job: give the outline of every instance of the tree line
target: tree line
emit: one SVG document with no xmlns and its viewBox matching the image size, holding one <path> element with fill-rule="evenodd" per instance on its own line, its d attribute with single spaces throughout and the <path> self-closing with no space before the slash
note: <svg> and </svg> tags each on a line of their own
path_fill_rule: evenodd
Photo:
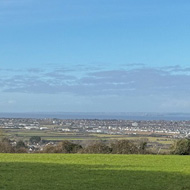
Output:
<svg viewBox="0 0 190 190">
<path fill-rule="evenodd" d="M 146 151 L 146 147 L 147 143 L 142 141 L 142 142 L 135 143 L 131 141 L 127 140 L 119 140 L 112 142 L 109 144 L 108 145 L 106 141 L 97 141 L 87 144 L 89 145 L 83 146 L 79 144 L 68 141 L 63 141 L 59 143 L 56 145 L 49 145 L 44 148 L 42 152 L 45 153 L 79 153 L 98 154 L 143 154 L 147 153 Z"/>
<path fill-rule="evenodd" d="M 147 140 L 139 140 L 135 141 L 123 139 L 124 140 L 104 141 L 93 141 L 82 145 L 79 143 L 74 142 L 66 140 L 61 141 L 57 144 L 51 145 L 47 145 L 43 147 L 43 150 L 37 150 L 33 152 L 36 153 L 73 153 L 100 154 L 155 154 L 155 152 L 151 152 L 151 150 L 147 148 Z M 0 140 L 0 153 L 27 153 L 28 151 L 28 146 L 21 140 L 15 143 L 17 144 L 12 144 L 10 140 L 8 138 L 4 138 Z M 181 140 L 176 140 L 171 149 L 168 154 L 185 155 L 190 155 L 190 139 L 179 139 Z M 31 143 L 38 143 L 42 140 L 41 139 L 40 137 L 31 137 L 30 140 Z"/>
<path fill-rule="evenodd" d="M 148 143 L 144 141 L 134 142 L 127 140 L 123 140 L 111 141 L 113 142 L 109 143 L 106 141 L 95 141 L 82 145 L 78 143 L 66 140 L 64 140 L 56 144 L 43 146 L 43 150 L 37 150 L 33 152 L 36 153 L 78 153 L 99 154 L 143 154 L 147 153 L 146 147 Z M 28 148 L 26 144 L 21 140 L 15 143 L 17 144 L 12 144 L 10 140 L 7 138 L 3 138 L 0 142 L 0 153 L 26 153 L 28 152 Z M 35 145 L 35 143 L 39 143 L 41 139 L 36 139 L 38 138 L 30 137 L 30 142 L 32 141 Z"/>
</svg>

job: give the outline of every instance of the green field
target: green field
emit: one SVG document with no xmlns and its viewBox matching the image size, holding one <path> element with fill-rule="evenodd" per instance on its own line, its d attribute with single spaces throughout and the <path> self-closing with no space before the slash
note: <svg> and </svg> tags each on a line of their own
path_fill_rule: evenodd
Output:
<svg viewBox="0 0 190 190">
<path fill-rule="evenodd" d="M 177 156 L 145 155 L 104 155 L 70 154 L 0 154 L 0 190 L 48 190 L 56 189 L 65 190 L 83 190 L 87 189 L 92 190 L 162 190 L 164 189 L 169 190 L 190 190 L 190 156 Z"/>
<path fill-rule="evenodd" d="M 124 139 L 133 140 L 137 140 L 140 138 L 145 138 L 149 140 L 149 142 L 158 142 L 164 145 L 167 144 L 173 144 L 173 139 L 169 138 L 161 137 L 152 137 L 148 136 L 136 137 L 131 137 L 127 135 L 120 135 L 100 134 L 93 134 L 95 133 L 89 134 L 90 133 L 85 134 L 69 132 L 60 132 L 48 130 L 49 131 L 35 130 L 34 130 L 14 129 L 7 129 L 3 131 L 4 135 L 5 136 L 10 139 L 19 140 L 21 139 L 22 140 L 28 141 L 30 137 L 35 136 L 39 136 L 44 140 L 52 140 L 56 141 L 69 140 L 120 140 Z"/>
</svg>

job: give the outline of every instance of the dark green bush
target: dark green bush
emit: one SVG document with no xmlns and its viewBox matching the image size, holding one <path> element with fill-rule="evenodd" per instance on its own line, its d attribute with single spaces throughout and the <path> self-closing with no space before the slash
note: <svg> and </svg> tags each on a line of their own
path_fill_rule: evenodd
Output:
<svg viewBox="0 0 190 190">
<path fill-rule="evenodd" d="M 173 154 L 182 155 L 190 155 L 190 139 L 181 139 L 176 141 L 175 141 L 174 145 L 173 145 L 171 153 Z"/>
</svg>

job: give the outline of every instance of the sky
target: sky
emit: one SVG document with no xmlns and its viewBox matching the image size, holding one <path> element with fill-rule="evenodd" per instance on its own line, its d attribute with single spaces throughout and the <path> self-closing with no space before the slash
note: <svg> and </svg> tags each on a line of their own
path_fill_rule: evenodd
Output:
<svg viewBox="0 0 190 190">
<path fill-rule="evenodd" d="M 190 35 L 190 0 L 78 0 L 0 0 L 0 112 L 186 112 L 190 112 Z"/>
</svg>

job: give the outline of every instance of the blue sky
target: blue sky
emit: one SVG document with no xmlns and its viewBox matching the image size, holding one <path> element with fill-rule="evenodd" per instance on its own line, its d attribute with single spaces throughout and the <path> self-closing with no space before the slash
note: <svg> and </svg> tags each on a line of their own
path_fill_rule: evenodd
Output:
<svg viewBox="0 0 190 190">
<path fill-rule="evenodd" d="M 190 30 L 189 20 L 190 4 L 188 0 L 109 0 L 72 0 L 68 1 L 60 0 L 0 0 L 0 112 L 39 112 L 43 111 L 54 112 L 58 111 L 75 112 L 190 112 L 190 56 L 189 52 L 190 42 L 189 34 Z"/>
</svg>

